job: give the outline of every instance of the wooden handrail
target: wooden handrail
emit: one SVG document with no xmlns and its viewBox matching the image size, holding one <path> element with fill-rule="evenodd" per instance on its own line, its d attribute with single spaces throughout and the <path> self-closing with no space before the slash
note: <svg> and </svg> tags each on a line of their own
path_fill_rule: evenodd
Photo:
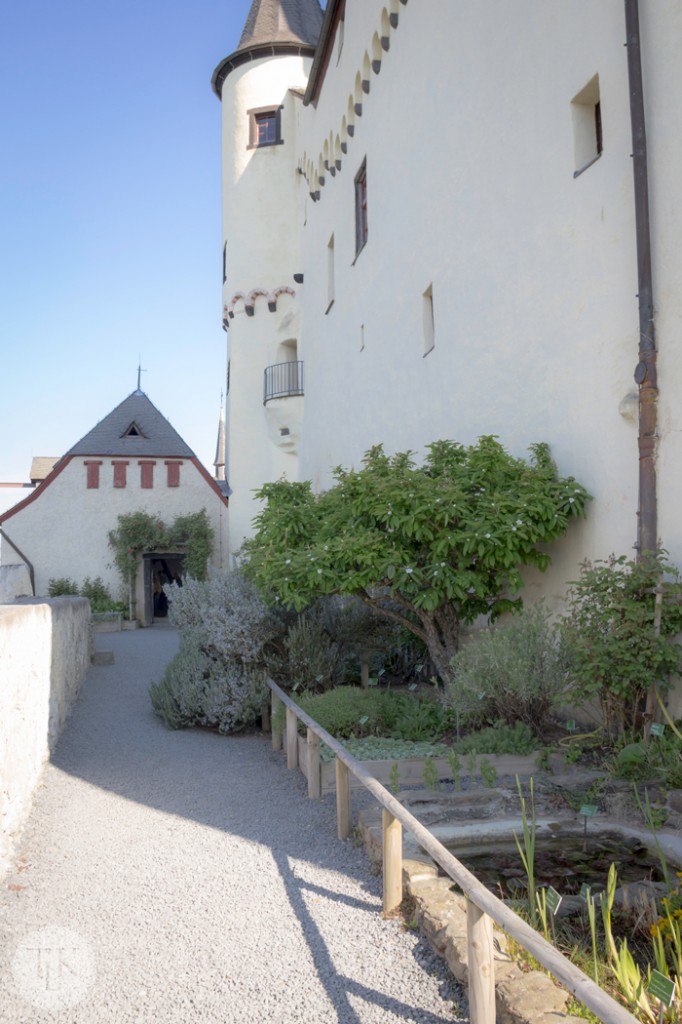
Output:
<svg viewBox="0 0 682 1024">
<path fill-rule="evenodd" d="M 342 783 L 340 794 L 338 782 L 349 771 L 358 779 L 384 809 L 384 836 L 395 820 L 407 829 L 420 845 L 444 871 L 464 892 L 469 902 L 490 918 L 521 945 L 582 1003 L 606 1024 L 640 1024 L 634 1016 L 610 996 L 490 891 L 432 835 L 430 831 L 416 818 L 333 737 L 305 712 L 274 682 L 274 681 L 268 680 L 273 697 L 273 724 L 278 702 L 296 718 L 323 741 L 337 757 L 337 817 L 340 838 L 346 838 L 350 830 L 350 786 Z M 494 971 L 489 968 L 492 963 L 492 929 L 488 945 L 480 939 L 486 929 L 480 926 L 480 914 L 475 913 L 475 927 L 467 929 L 470 988 L 475 981 L 477 997 L 471 1007 L 471 1024 L 490 1024 L 494 1019 Z M 481 975 L 490 976 L 488 992 L 481 990 Z M 390 883 L 394 884 L 395 868 L 393 864 Z M 383 903 L 386 909 L 386 877 Z M 474 1014 L 474 1005 L 482 1009 Z M 493 990 L 491 1001 L 490 986 Z"/>
</svg>

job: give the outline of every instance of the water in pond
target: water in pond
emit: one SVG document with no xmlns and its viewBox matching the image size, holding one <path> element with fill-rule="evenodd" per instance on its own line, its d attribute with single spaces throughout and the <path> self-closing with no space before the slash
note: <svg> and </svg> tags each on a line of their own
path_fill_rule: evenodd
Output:
<svg viewBox="0 0 682 1024">
<path fill-rule="evenodd" d="M 557 833 L 550 836 L 537 836 L 535 856 L 535 877 L 537 886 L 551 885 L 562 894 L 578 894 L 585 883 L 594 891 L 605 888 L 610 865 L 615 862 L 619 884 L 645 880 L 661 881 L 663 877 L 658 860 L 640 841 L 612 833 L 591 834 L 587 837 Z M 503 898 L 514 898 L 526 890 L 526 876 L 520 855 L 512 836 L 511 840 L 494 840 L 484 846 L 467 847 L 455 842 L 446 845 L 450 851 L 492 891 Z M 518 835 L 522 842 L 521 829 Z"/>
</svg>

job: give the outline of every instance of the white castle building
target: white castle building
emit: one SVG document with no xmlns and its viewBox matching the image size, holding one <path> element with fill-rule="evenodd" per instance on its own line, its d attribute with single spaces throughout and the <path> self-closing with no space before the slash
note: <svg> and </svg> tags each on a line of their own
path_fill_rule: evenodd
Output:
<svg viewBox="0 0 682 1024">
<path fill-rule="evenodd" d="M 618 0 L 328 0 L 324 14 L 315 0 L 254 0 L 238 49 L 215 68 L 212 85 L 222 104 L 223 166 L 224 324 L 229 340 L 229 392 L 227 402 L 227 473 L 230 485 L 230 549 L 238 549 L 256 511 L 252 489 L 280 477 L 311 480 L 317 490 L 329 485 L 334 465 L 359 466 L 364 451 L 382 441 L 388 451 L 415 450 L 440 437 L 472 443 L 482 434 L 496 434 L 512 453 L 523 456 L 532 442 L 547 441 L 562 475 L 574 474 L 594 495 L 587 517 L 557 546 L 543 592 L 560 596 L 580 561 L 662 544 L 682 565 L 682 245 L 682 135 L 678 113 L 682 104 L 682 4 L 671 0 Z"/>
</svg>

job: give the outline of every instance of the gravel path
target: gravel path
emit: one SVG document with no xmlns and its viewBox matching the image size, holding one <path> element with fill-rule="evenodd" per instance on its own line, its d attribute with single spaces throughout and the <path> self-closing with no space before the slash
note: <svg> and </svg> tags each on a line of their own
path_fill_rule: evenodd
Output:
<svg viewBox="0 0 682 1024">
<path fill-rule="evenodd" d="M 227 738 L 199 730 L 169 732 L 153 715 L 146 689 L 178 648 L 174 630 L 157 627 L 151 630 L 97 635 L 98 649 L 115 651 L 114 665 L 93 667 L 40 788 L 11 872 L 0 888 L 0 1021 L 15 1024 L 180 1024 L 224 1022 L 290 1024 L 367 1024 L 409 1021 L 436 1024 L 461 1019 L 457 992 L 437 957 L 415 935 L 381 916 L 380 880 L 371 874 L 363 851 L 336 839 L 333 805 L 307 800 L 303 776 L 287 771 L 283 757 L 272 753 L 268 739 L 256 735 Z"/>
</svg>

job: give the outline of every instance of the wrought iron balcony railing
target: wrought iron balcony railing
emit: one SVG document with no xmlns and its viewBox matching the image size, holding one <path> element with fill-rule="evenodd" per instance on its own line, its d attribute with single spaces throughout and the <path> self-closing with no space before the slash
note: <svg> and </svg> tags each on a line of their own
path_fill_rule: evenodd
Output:
<svg viewBox="0 0 682 1024">
<path fill-rule="evenodd" d="M 263 400 L 264 404 L 271 399 L 304 395 L 303 382 L 303 361 L 289 361 L 264 368 L 264 395 Z"/>
</svg>

